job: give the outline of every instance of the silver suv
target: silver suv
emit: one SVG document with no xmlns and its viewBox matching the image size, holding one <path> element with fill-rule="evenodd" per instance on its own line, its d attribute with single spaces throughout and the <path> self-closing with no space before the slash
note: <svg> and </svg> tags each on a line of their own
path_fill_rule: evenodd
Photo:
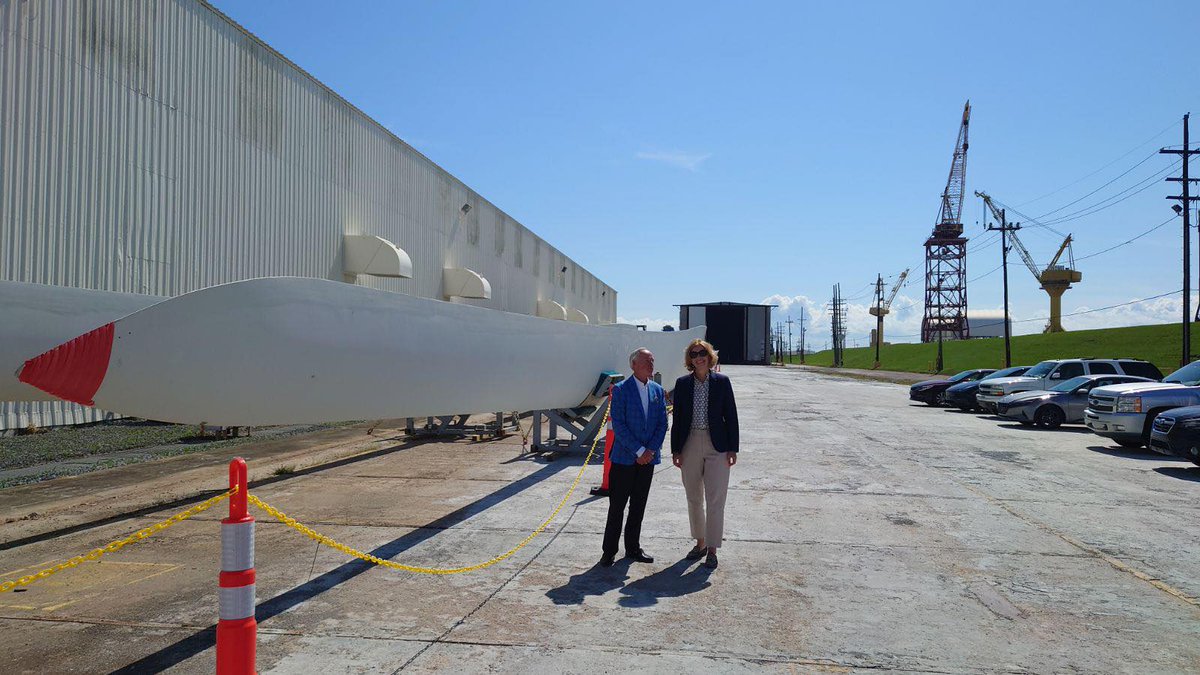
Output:
<svg viewBox="0 0 1200 675">
<path fill-rule="evenodd" d="M 981 381 L 977 396 L 978 405 L 987 412 L 996 413 L 996 403 L 1005 396 L 1018 392 L 1048 389 L 1066 380 L 1083 375 L 1094 375 L 1115 374 L 1137 376 L 1157 380 L 1162 379 L 1162 373 L 1152 364 L 1143 360 L 1124 358 L 1111 359 L 1075 358 L 1049 360 L 1040 362 L 1020 377 L 999 378 Z"/>
<path fill-rule="evenodd" d="M 1162 382 L 1138 384 L 1122 384 L 1095 388 L 1089 394 L 1088 407 L 1084 414 L 1086 427 L 1098 435 L 1112 439 L 1124 447 L 1137 447 L 1148 444 L 1153 420 L 1159 413 L 1169 409 L 1200 404 L 1200 361 L 1196 361 L 1166 376 Z"/>
</svg>

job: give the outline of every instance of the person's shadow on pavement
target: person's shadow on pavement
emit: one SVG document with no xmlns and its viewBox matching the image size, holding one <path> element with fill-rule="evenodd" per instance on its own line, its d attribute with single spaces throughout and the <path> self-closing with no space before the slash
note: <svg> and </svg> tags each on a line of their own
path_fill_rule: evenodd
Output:
<svg viewBox="0 0 1200 675">
<path fill-rule="evenodd" d="M 601 596 L 610 591 L 622 587 L 629 577 L 628 572 L 631 562 L 627 559 L 618 559 L 613 566 L 606 568 L 597 563 L 587 570 L 571 577 L 566 584 L 549 590 L 546 595 L 556 605 L 582 604 L 585 597 L 589 595 Z"/>
<path fill-rule="evenodd" d="M 709 580 L 712 570 L 702 565 L 699 560 L 693 561 L 681 559 L 672 566 L 624 586 L 620 591 L 623 596 L 617 603 L 624 607 L 647 607 L 656 604 L 659 598 L 668 597 L 678 597 L 703 590 L 712 584 Z M 687 571 L 692 565 L 698 565 L 694 570 Z"/>
</svg>

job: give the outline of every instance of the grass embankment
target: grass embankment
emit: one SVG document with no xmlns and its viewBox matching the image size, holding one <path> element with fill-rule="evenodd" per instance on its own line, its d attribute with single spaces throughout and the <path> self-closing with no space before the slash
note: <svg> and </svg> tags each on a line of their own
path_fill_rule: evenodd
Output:
<svg viewBox="0 0 1200 675">
<path fill-rule="evenodd" d="M 1143 359 L 1154 363 L 1165 375 L 1179 368 L 1182 332 L 1179 324 L 1166 324 L 1016 336 L 1011 339 L 1012 365 L 1032 365 L 1043 360 L 1060 358 L 1091 357 L 1103 358 L 1126 357 Z M 944 372 L 951 373 L 974 368 L 1001 368 L 1004 360 L 1004 341 L 1002 337 L 943 342 Z M 880 352 L 880 369 L 905 372 L 934 373 L 937 355 L 937 343 L 882 345 Z M 875 360 L 875 349 L 871 347 L 845 349 L 843 367 L 871 369 Z M 832 366 L 832 350 L 806 354 L 805 361 L 808 365 Z M 1194 352 L 1200 348 L 1200 329 L 1193 323 L 1191 338 Z M 791 362 L 800 363 L 797 356 Z"/>
</svg>

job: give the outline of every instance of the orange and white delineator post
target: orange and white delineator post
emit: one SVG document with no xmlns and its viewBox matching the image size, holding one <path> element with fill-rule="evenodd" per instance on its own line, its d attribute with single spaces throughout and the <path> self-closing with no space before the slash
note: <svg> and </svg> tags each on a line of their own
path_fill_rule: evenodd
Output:
<svg viewBox="0 0 1200 675">
<path fill-rule="evenodd" d="M 603 469 L 602 482 L 600 486 L 591 489 L 590 494 L 597 496 L 607 496 L 609 493 L 609 479 L 611 467 L 611 452 L 614 441 L 614 434 L 612 424 L 611 409 L 612 385 L 609 386 L 609 415 L 606 424 L 606 430 Z"/>
<path fill-rule="evenodd" d="M 255 617 L 254 518 L 248 513 L 248 492 L 247 465 L 243 458 L 235 458 L 229 465 L 230 489 L 235 491 L 230 499 L 230 514 L 221 523 L 221 569 L 219 577 L 219 619 L 217 627 L 216 661 L 217 675 L 251 675 L 255 674 L 257 625 Z"/>
</svg>

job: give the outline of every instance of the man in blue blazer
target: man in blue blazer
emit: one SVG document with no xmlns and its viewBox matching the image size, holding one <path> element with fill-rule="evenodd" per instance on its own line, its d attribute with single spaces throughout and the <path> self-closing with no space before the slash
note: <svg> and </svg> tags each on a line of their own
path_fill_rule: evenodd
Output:
<svg viewBox="0 0 1200 675">
<path fill-rule="evenodd" d="M 654 369 L 654 356 L 649 350 L 642 348 L 629 355 L 633 376 L 613 387 L 610 404 L 610 416 L 614 434 L 609 481 L 609 509 L 603 544 L 602 566 L 612 566 L 617 552 L 626 503 L 630 506 L 624 530 L 625 557 L 637 562 L 653 563 L 653 558 L 640 547 L 640 531 L 655 467 L 661 460 L 661 448 L 668 430 L 664 389 L 651 379 Z"/>
</svg>

